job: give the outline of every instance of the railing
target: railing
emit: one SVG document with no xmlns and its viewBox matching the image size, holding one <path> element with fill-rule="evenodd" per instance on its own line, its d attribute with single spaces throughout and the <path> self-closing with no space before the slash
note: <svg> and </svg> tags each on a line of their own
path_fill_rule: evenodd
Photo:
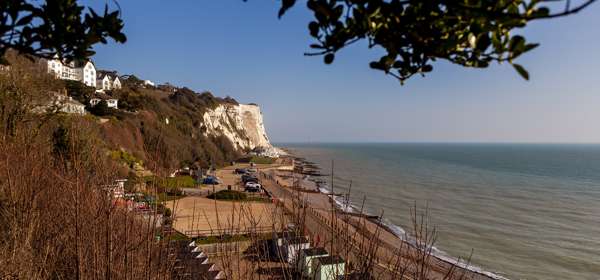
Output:
<svg viewBox="0 0 600 280">
<path fill-rule="evenodd" d="M 272 232 L 273 228 L 269 226 L 256 226 L 258 227 L 240 228 L 237 227 L 233 228 L 207 229 L 187 230 L 183 233 L 189 237 L 203 237 L 220 236 L 231 235 L 229 236 L 238 235 L 268 233 Z"/>
</svg>

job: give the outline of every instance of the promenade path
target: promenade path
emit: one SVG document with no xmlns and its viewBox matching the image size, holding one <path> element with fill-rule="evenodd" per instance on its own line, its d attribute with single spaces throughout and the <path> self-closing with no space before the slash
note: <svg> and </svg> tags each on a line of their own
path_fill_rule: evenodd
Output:
<svg viewBox="0 0 600 280">
<path fill-rule="evenodd" d="M 287 179 L 282 177 L 273 169 L 266 168 L 260 171 L 260 177 L 263 188 L 280 201 L 289 213 L 295 214 L 302 213 L 297 217 L 303 217 L 306 226 L 309 230 L 311 237 L 319 239 L 320 245 L 326 247 L 330 251 L 363 266 L 373 266 L 371 273 L 375 279 L 461 279 L 486 280 L 495 279 L 487 275 L 455 266 L 454 264 L 432 255 L 426 257 L 416 248 L 370 220 L 354 215 L 349 215 L 336 211 L 332 211 L 332 204 L 328 195 L 320 193 L 300 191 L 280 185 Z"/>
</svg>

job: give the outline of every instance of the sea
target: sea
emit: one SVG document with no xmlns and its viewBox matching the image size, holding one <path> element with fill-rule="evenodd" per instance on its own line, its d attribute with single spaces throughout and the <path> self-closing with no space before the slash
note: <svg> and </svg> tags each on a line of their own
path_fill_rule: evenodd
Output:
<svg viewBox="0 0 600 280">
<path fill-rule="evenodd" d="M 320 166 L 323 178 L 336 193 L 349 193 L 350 202 L 355 209 L 363 207 L 367 213 L 383 216 L 399 235 L 411 235 L 412 211 L 416 211 L 418 217 L 425 215 L 430 229 L 434 229 L 437 236 L 435 246 L 437 253 L 447 257 L 469 259 L 471 267 L 508 279 L 600 279 L 600 144 L 527 144 L 421 143 L 361 143 L 343 144 L 323 143 L 315 144 L 283 143 L 277 145 Z"/>
</svg>

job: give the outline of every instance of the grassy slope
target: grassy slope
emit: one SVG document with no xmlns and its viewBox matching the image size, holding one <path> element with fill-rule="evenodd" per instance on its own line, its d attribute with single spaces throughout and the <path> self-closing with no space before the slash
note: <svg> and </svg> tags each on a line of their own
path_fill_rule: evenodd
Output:
<svg viewBox="0 0 600 280">
<path fill-rule="evenodd" d="M 185 88 L 170 92 L 155 88 L 148 89 L 125 83 L 124 89 L 110 93 L 130 111 L 122 110 L 116 111 L 107 116 L 101 116 L 110 120 L 100 125 L 103 138 L 110 150 L 117 151 L 122 150 L 143 162 L 148 168 L 166 171 L 185 166 L 198 165 L 205 168 L 212 164 L 218 166 L 239 157 L 238 152 L 234 150 L 232 143 L 224 137 L 208 137 L 203 134 L 204 128 L 202 117 L 205 111 L 227 101 L 215 97 L 208 93 L 197 93 Z"/>
</svg>

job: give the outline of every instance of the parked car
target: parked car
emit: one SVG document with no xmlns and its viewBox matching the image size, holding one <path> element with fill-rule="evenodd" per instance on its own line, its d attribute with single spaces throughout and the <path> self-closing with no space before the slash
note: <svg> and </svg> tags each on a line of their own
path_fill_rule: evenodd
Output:
<svg viewBox="0 0 600 280">
<path fill-rule="evenodd" d="M 256 192 L 260 192 L 260 189 L 256 188 L 246 188 L 245 191 L 247 192 L 254 193 Z"/>
<path fill-rule="evenodd" d="M 262 187 L 259 183 L 251 182 L 247 182 L 245 185 L 245 191 L 250 192 L 258 192 L 260 191 Z"/>
<path fill-rule="evenodd" d="M 260 188 L 261 186 L 261 184 L 256 182 L 247 182 L 245 185 L 245 187 L 256 187 Z"/>
<path fill-rule="evenodd" d="M 213 176 L 208 176 L 202 180 L 202 184 L 212 185 L 216 185 L 220 184 L 220 183 L 219 179 Z"/>
<path fill-rule="evenodd" d="M 255 177 L 251 175 L 243 175 L 242 177 L 242 181 L 245 185 L 248 182 L 254 182 L 258 183 L 258 178 Z"/>
<path fill-rule="evenodd" d="M 236 168 L 234 171 L 235 174 L 247 174 L 248 172 L 249 171 L 244 168 Z"/>
</svg>

